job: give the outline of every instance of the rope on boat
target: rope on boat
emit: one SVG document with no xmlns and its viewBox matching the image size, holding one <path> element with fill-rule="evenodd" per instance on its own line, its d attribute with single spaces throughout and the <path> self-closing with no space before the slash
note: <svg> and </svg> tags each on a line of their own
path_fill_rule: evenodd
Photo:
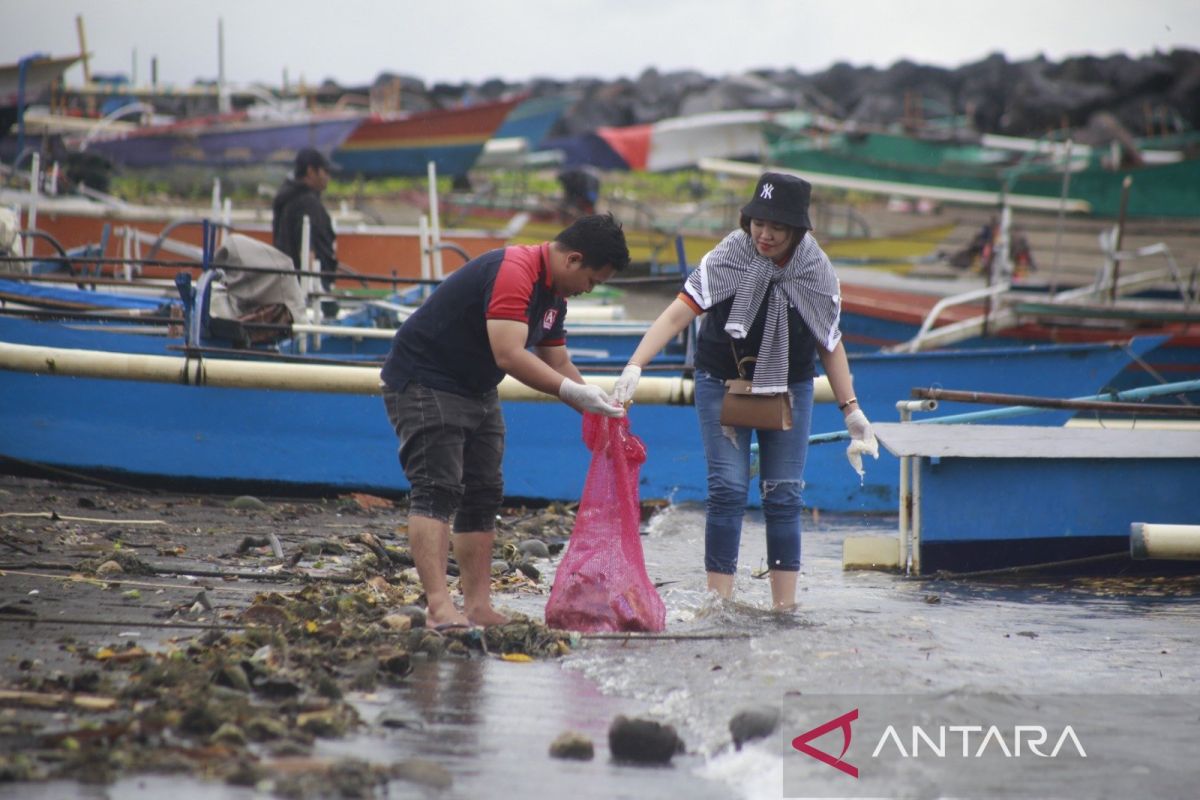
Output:
<svg viewBox="0 0 1200 800">
<path fill-rule="evenodd" d="M 938 571 L 930 576 L 912 576 L 911 580 L 954 580 L 958 579 L 1021 574 L 1027 572 L 1034 572 L 1125 560 L 1130 558 L 1128 551 L 1119 551 L 1111 553 L 1078 558 L 984 570 L 961 572 Z"/>
</svg>

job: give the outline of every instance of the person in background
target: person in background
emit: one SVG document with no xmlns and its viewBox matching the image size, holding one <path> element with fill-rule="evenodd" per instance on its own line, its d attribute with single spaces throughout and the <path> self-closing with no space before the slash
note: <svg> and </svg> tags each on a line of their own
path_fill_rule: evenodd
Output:
<svg viewBox="0 0 1200 800">
<path fill-rule="evenodd" d="M 800 553 L 803 474 L 810 432 L 815 364 L 819 356 L 852 440 L 847 454 L 860 470 L 862 453 L 879 454 L 869 422 L 858 405 L 839 328 L 841 292 L 830 261 L 811 234 L 809 211 L 811 184 L 797 177 L 767 172 L 759 178 L 753 198 L 741 210 L 740 226 L 706 254 L 681 291 L 649 328 L 614 387 L 614 400 L 624 405 L 632 401 L 643 367 L 675 336 L 703 313 L 696 351 L 695 401 L 708 468 L 705 541 L 706 585 L 724 598 L 731 598 L 749 486 L 752 432 L 757 434 L 760 462 L 760 485 L 766 529 L 768 566 L 774 609 L 794 609 Z M 721 426 L 720 417 L 728 379 L 739 377 L 738 360 L 754 358 L 746 372 L 756 393 L 789 392 L 794 423 L 789 430 L 756 430 Z"/>
<path fill-rule="evenodd" d="M 312 257 L 319 261 L 322 288 L 327 292 L 333 287 L 338 264 L 336 256 L 336 237 L 331 218 L 321 200 L 321 194 L 327 186 L 335 166 L 316 148 L 303 148 L 296 154 L 293 177 L 286 180 L 277 192 L 272 205 L 273 246 L 290 256 L 297 270 L 302 269 L 301 246 L 303 220 L 306 215 L 310 222 L 310 250 Z M 336 318 L 338 310 L 337 301 L 327 300 L 321 303 L 324 318 Z"/>
<path fill-rule="evenodd" d="M 502 460 L 506 433 L 497 388 L 505 373 L 534 389 L 555 396 L 578 411 L 621 417 L 626 412 L 598 386 L 586 384 L 567 353 L 564 325 L 569 297 L 589 292 L 629 265 L 629 255 L 622 227 L 609 215 L 591 215 L 578 219 L 549 242 L 525 246 L 511 246 L 481 255 L 453 272 L 405 322 L 396 333 L 381 373 L 385 408 L 399 442 L 399 460 L 411 487 L 408 533 L 413 558 L 426 595 L 428 626 L 496 625 L 508 620 L 491 607 L 490 573 L 495 519 L 503 498 Z M 451 546 L 459 567 L 464 608 L 457 609 L 447 587 L 447 561 Z"/>
</svg>

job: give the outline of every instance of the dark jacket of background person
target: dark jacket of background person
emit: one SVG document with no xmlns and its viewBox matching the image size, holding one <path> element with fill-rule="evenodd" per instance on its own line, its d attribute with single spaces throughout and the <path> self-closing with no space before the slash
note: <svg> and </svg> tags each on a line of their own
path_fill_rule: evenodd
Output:
<svg viewBox="0 0 1200 800">
<path fill-rule="evenodd" d="M 272 226 L 274 246 L 291 257 L 296 268 L 301 270 L 301 255 L 300 248 L 303 220 L 306 215 L 310 218 L 310 246 L 320 263 L 321 272 L 336 272 L 337 262 L 334 250 L 336 235 L 333 229 L 331 218 L 321 201 L 319 193 L 295 178 L 288 178 L 281 187 L 274 198 L 272 208 L 273 213 Z"/>
</svg>

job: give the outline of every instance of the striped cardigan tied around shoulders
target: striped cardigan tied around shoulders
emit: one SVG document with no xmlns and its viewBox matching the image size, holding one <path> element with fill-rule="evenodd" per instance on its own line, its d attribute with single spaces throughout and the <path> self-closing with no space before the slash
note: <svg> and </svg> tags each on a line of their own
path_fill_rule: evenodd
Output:
<svg viewBox="0 0 1200 800">
<path fill-rule="evenodd" d="M 781 267 L 758 253 L 749 235 L 740 229 L 731 233 L 703 258 L 699 266 L 685 282 L 684 290 L 704 310 L 733 296 L 733 302 L 725 330 L 735 340 L 744 339 L 764 300 L 767 304 L 766 326 L 755 366 L 752 391 L 756 393 L 779 393 L 787 390 L 789 342 L 787 306 L 794 307 L 819 344 L 831 351 L 841 339 L 840 324 L 841 299 L 839 285 L 830 261 L 811 234 L 805 236 L 786 265 Z"/>
</svg>

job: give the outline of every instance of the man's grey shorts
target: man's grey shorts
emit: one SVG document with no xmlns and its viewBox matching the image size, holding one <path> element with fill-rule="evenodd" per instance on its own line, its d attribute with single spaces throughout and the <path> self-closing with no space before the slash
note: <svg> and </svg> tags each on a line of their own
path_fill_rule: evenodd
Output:
<svg viewBox="0 0 1200 800">
<path fill-rule="evenodd" d="M 399 461 L 411 485 L 410 514 L 453 523 L 454 532 L 492 531 L 503 496 L 502 462 L 504 447 L 505 427 L 496 390 L 479 397 L 467 397 L 433 389 L 411 382 L 398 392 L 384 387 L 383 397 L 388 416 L 399 440 Z"/>
</svg>

